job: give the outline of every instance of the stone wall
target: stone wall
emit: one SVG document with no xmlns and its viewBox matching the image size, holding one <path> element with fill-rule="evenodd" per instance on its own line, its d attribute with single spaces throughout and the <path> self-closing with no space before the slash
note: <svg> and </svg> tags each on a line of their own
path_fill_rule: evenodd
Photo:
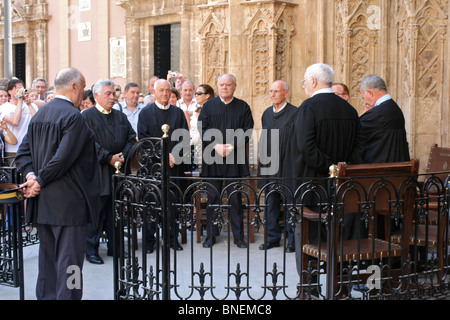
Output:
<svg viewBox="0 0 450 320">
<path fill-rule="evenodd" d="M 359 83 L 366 74 L 375 73 L 386 79 L 390 93 L 402 108 L 406 118 L 411 154 L 421 159 L 421 171 L 425 170 L 429 151 L 433 143 L 449 147 L 449 45 L 448 24 L 449 0 L 227 0 L 125 0 L 117 2 L 127 10 L 128 26 L 136 41 L 135 29 L 141 29 L 141 44 L 133 43 L 133 48 L 140 48 L 141 60 L 130 65 L 130 80 L 139 73 L 141 82 L 145 83 L 152 73 L 152 58 L 150 53 L 151 25 L 181 22 L 181 60 L 180 69 L 198 84 L 204 82 L 214 85 L 219 74 L 229 72 L 235 74 L 238 80 L 237 96 L 247 100 L 252 107 L 257 128 L 262 111 L 271 104 L 268 98 L 268 88 L 271 82 L 277 79 L 284 79 L 291 84 L 290 102 L 298 106 L 305 98 L 301 83 L 306 67 L 319 61 L 332 65 L 336 72 L 336 81 L 347 83 L 351 91 L 351 102 L 361 113 L 363 104 L 359 94 Z M 130 58 L 138 58 L 134 50 L 129 50 Z"/>
</svg>

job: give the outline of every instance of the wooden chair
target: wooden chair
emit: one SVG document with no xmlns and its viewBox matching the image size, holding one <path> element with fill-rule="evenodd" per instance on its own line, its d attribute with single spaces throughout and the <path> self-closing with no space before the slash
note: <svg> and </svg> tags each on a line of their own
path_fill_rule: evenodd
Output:
<svg viewBox="0 0 450 320">
<path fill-rule="evenodd" d="M 438 199 L 439 196 L 443 197 L 446 186 L 445 183 L 448 176 L 448 172 L 450 171 L 450 148 L 440 147 L 436 144 L 433 144 L 431 148 L 427 165 L 426 172 L 430 175 L 425 175 L 425 181 L 423 181 L 423 192 L 428 198 L 428 222 L 432 225 L 436 225 L 438 221 L 437 214 L 438 208 L 442 199 Z"/>
<path fill-rule="evenodd" d="M 335 187 L 336 197 L 332 204 L 331 218 L 328 225 L 331 231 L 329 243 L 322 241 L 318 243 L 309 243 L 307 233 L 309 221 L 318 221 L 317 213 L 301 210 L 301 217 L 304 224 L 302 238 L 302 270 L 308 270 L 311 257 L 327 263 L 327 272 L 332 272 L 333 290 L 326 295 L 341 295 L 343 287 L 339 288 L 351 275 L 343 276 L 343 264 L 355 263 L 361 269 L 361 262 L 366 261 L 374 266 L 381 258 L 386 258 L 390 263 L 393 257 L 397 257 L 406 262 L 408 255 L 408 246 L 405 247 L 390 240 L 390 234 L 392 229 L 399 226 L 401 221 L 410 226 L 414 208 L 414 187 L 409 187 L 408 178 L 413 174 L 415 180 L 418 171 L 419 161 L 415 159 L 408 162 L 374 164 L 350 165 L 343 163 L 338 163 Z M 357 219 L 362 219 L 367 224 L 368 236 L 350 240 L 346 240 L 342 237 L 345 218 L 356 213 Z M 361 283 L 361 279 L 351 281 L 352 284 Z M 411 230 L 404 227 L 403 232 L 408 234 Z M 382 216 L 385 223 L 378 223 Z M 303 282 L 306 283 L 306 277 L 304 272 Z M 338 266 L 340 266 L 340 274 L 338 274 Z"/>
<path fill-rule="evenodd" d="M 416 210 L 417 214 L 412 221 L 409 243 L 411 247 L 422 248 L 422 256 L 426 258 L 429 248 L 433 248 L 437 250 L 437 255 L 439 262 L 439 278 L 442 278 L 445 259 L 446 261 L 445 249 L 449 242 L 448 227 L 449 229 L 448 212 L 448 201 L 444 198 L 448 196 L 448 179 L 448 171 L 450 171 L 450 148 L 440 147 L 435 143 L 431 148 L 426 171 L 425 181 L 422 182 L 422 196 L 426 201 L 417 204 Z M 395 243 L 401 243 L 402 236 L 399 234 L 394 234 L 391 239 Z M 423 260 L 422 257 L 415 256 L 414 260 Z"/>
</svg>

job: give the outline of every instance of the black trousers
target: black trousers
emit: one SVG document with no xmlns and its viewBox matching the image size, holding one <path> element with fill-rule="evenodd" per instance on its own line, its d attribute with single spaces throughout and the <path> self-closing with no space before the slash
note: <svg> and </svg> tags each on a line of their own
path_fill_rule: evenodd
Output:
<svg viewBox="0 0 450 320">
<path fill-rule="evenodd" d="M 113 233 L 114 223 L 114 216 L 112 206 L 112 198 L 109 194 L 108 196 L 101 196 L 99 212 L 99 222 L 97 227 L 90 223 L 89 222 L 87 227 L 86 248 L 86 255 L 98 255 L 98 250 L 100 241 L 103 231 L 105 231 L 107 236 L 107 244 L 108 252 L 113 253 L 114 245 Z"/>
<path fill-rule="evenodd" d="M 215 223 L 218 217 L 218 213 L 214 207 L 209 206 L 209 204 L 220 204 L 220 195 L 224 186 L 227 186 L 231 183 L 236 182 L 230 180 L 224 181 L 220 179 L 216 180 L 212 180 L 208 181 L 215 189 L 207 185 L 208 198 L 207 219 L 207 237 L 215 237 L 219 235 L 220 231 L 218 225 Z M 233 235 L 236 240 L 243 240 L 244 238 L 243 216 L 242 199 L 242 195 L 238 192 L 228 197 L 228 204 L 231 206 L 228 211 Z"/>
<path fill-rule="evenodd" d="M 57 226 L 38 224 L 38 229 L 40 241 L 39 254 L 39 268 L 36 289 L 36 296 L 38 300 L 81 300 L 83 291 L 82 272 L 84 259 L 86 240 L 86 226 Z"/>
<path fill-rule="evenodd" d="M 264 218 L 266 222 L 265 228 L 266 230 L 266 243 L 276 243 L 280 242 L 282 234 L 282 229 L 278 221 L 281 213 L 281 196 L 279 192 L 273 192 L 269 194 L 269 190 L 266 194 L 266 200 L 267 206 Z M 288 218 L 289 217 L 285 216 L 285 227 L 287 232 L 288 238 L 288 246 L 294 246 L 294 236 L 293 229 L 290 223 L 287 222 Z M 285 211 L 285 215 L 289 214 Z"/>
</svg>

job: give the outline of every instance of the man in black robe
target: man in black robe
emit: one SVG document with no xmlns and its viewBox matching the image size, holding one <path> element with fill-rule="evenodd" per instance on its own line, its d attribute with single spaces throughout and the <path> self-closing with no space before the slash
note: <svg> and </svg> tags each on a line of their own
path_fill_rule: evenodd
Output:
<svg viewBox="0 0 450 320">
<path fill-rule="evenodd" d="M 77 69 L 69 68 L 60 71 L 57 75 L 54 83 L 56 90 L 55 99 L 41 108 L 31 120 L 27 134 L 19 148 L 16 159 L 16 167 L 26 176 L 27 182 L 22 185 L 25 195 L 28 199 L 27 206 L 26 222 L 37 223 L 40 241 L 39 258 L 39 272 L 37 281 L 36 294 L 38 299 L 52 300 L 57 299 L 82 299 L 82 273 L 86 241 L 86 226 L 88 221 L 94 225 L 98 223 L 100 180 L 94 139 L 78 109 L 84 95 L 85 79 Z"/>
<path fill-rule="evenodd" d="M 363 80 L 360 86 L 361 94 L 364 99 L 366 112 L 360 117 L 361 131 L 365 141 L 365 146 L 363 154 L 363 159 L 365 163 L 383 163 L 409 161 L 410 159 L 409 149 L 405 127 L 405 120 L 401 109 L 387 92 L 387 87 L 385 81 L 377 75 L 368 75 Z"/>
<path fill-rule="evenodd" d="M 254 125 L 252 114 L 250 106 L 244 101 L 233 96 L 236 89 L 236 80 L 234 76 L 229 74 L 224 74 L 218 78 L 219 96 L 209 100 L 205 103 L 198 118 L 198 128 L 202 137 L 203 150 L 201 175 L 205 177 L 228 178 L 242 178 L 250 174 L 246 147 Z M 215 188 L 209 192 L 208 198 L 207 221 L 207 237 L 203 244 L 204 247 L 210 247 L 215 243 L 215 239 L 219 234 L 219 228 L 216 222 L 218 214 L 214 208 L 208 205 L 219 203 L 224 181 L 220 179 L 208 181 Z M 229 197 L 230 208 L 229 213 L 235 244 L 241 248 L 246 248 L 248 244 L 244 241 L 242 195 L 238 192 Z M 233 182 L 227 179 L 226 184 Z"/>
<path fill-rule="evenodd" d="M 190 144 L 189 129 L 184 112 L 179 108 L 169 104 L 171 92 L 170 84 L 167 80 L 159 79 L 154 83 L 155 97 L 156 101 L 142 109 L 139 115 L 138 128 L 138 136 L 139 140 L 146 138 L 160 138 L 163 134 L 161 127 L 166 124 L 170 127 L 168 134 L 170 135 L 169 147 L 169 164 L 170 166 L 169 173 L 171 177 L 182 177 L 187 167 L 186 159 L 190 162 Z M 170 231 L 170 246 L 176 250 L 183 250 L 177 239 L 178 235 L 178 227 L 176 223 L 177 213 L 175 207 L 171 204 L 175 201 L 169 197 Z M 146 240 L 146 248 L 147 252 L 152 253 L 155 247 L 156 243 L 155 235 L 156 231 L 156 222 L 151 222 L 146 225 L 147 229 Z M 172 180 L 178 187 L 182 187 L 179 179 Z M 183 158 L 183 154 L 187 154 L 187 158 Z M 177 148 L 177 153 L 174 148 Z"/>
<path fill-rule="evenodd" d="M 289 94 L 289 86 L 285 81 L 277 80 L 271 86 L 269 92 L 273 105 L 265 110 L 262 117 L 262 127 L 263 131 L 260 138 L 259 156 L 260 162 L 258 168 L 259 176 L 266 177 L 265 184 L 274 181 L 276 177 L 285 177 L 285 168 L 283 164 L 287 149 L 293 130 L 293 122 L 297 108 L 286 101 Z M 278 221 L 282 204 L 281 198 L 281 194 L 271 188 L 266 191 L 266 200 L 267 206 L 264 217 L 266 222 L 265 226 L 266 234 L 265 243 L 258 247 L 262 250 L 280 246 L 282 232 L 281 227 Z M 294 238 L 293 231 L 289 223 L 284 223 L 288 236 L 286 252 L 294 252 Z M 288 193 L 284 192 L 285 199 L 288 199 Z M 286 217 L 285 222 L 290 219 Z M 285 216 L 289 213 L 285 211 Z"/>
<path fill-rule="evenodd" d="M 112 203 L 112 177 L 115 172 L 115 163 L 119 162 L 123 164 L 130 150 L 136 142 L 136 134 L 124 113 L 113 108 L 115 102 L 114 97 L 115 91 L 113 82 L 109 80 L 99 80 L 93 87 L 93 91 L 96 101 L 96 106 L 82 112 L 82 115 L 94 135 L 98 157 L 102 183 L 101 188 L 101 198 L 100 221 L 98 226 L 91 224 L 88 225 L 88 232 L 86 248 L 86 258 L 90 263 L 97 264 L 103 264 L 103 259 L 98 255 L 99 243 L 101 235 L 105 230 L 107 237 L 107 255 L 111 257 L 114 253 L 114 242 L 113 237 L 114 219 Z"/>
<path fill-rule="evenodd" d="M 303 182 L 311 180 L 319 187 L 316 194 L 300 192 L 297 199 L 301 201 L 306 206 L 316 211 L 319 207 L 319 202 L 328 200 L 327 195 L 327 177 L 329 177 L 329 167 L 340 162 L 357 163 L 361 162 L 360 154 L 361 150 L 361 142 L 358 113 L 348 102 L 334 93 L 332 87 L 334 76 L 334 70 L 326 64 L 318 63 L 307 68 L 303 81 L 303 87 L 308 98 L 302 103 L 297 112 L 294 124 L 295 129 L 293 143 L 288 159 L 293 165 L 294 170 L 293 175 L 299 179 L 293 187 L 293 192 Z M 310 222 L 309 238 L 311 242 L 325 241 L 325 226 Z M 297 267 L 301 268 L 299 261 L 302 252 L 301 243 L 301 229 L 298 225 L 295 229 L 295 243 L 296 247 Z"/>
</svg>

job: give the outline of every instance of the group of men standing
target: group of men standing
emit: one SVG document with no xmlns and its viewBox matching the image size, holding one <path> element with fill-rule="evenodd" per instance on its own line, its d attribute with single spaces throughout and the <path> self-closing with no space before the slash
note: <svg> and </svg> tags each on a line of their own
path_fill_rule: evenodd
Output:
<svg viewBox="0 0 450 320">
<path fill-rule="evenodd" d="M 112 245 L 111 180 L 116 162 L 123 163 L 136 140 L 161 136 L 161 125 L 169 124 L 171 132 L 177 129 L 188 129 L 185 113 L 179 108 L 170 104 L 171 85 L 167 80 L 156 80 L 154 84 L 155 101 L 141 110 L 137 122 L 132 125 L 124 110 L 114 109 L 114 83 L 108 80 L 99 80 L 92 89 L 97 103 L 95 107 L 80 113 L 77 109 L 82 100 L 86 83 L 82 74 L 73 67 L 59 72 L 55 80 L 56 99 L 42 107 L 31 120 L 28 131 L 17 153 L 16 166 L 27 178 L 22 187 L 29 201 L 27 207 L 27 221 L 37 223 L 40 237 L 39 275 L 36 292 L 39 299 L 82 299 L 82 286 L 67 286 L 68 268 L 75 265 L 82 269 L 84 254 L 92 263 L 102 263 L 98 253 L 98 240 L 105 225 L 108 236 L 108 243 Z M 287 102 L 290 86 L 280 79 L 272 84 L 269 91 L 272 104 L 262 115 L 262 127 L 267 130 L 266 139 L 260 139 L 268 153 L 278 152 L 278 171 L 263 176 L 270 180 L 279 177 L 293 177 L 291 184 L 293 192 L 302 178 L 327 177 L 329 165 L 344 161 L 351 163 L 391 162 L 409 160 L 409 153 L 402 111 L 387 93 L 386 83 L 379 76 L 369 75 L 361 82 L 361 92 L 368 110 L 360 118 L 354 107 L 333 91 L 334 72 L 330 66 L 319 63 L 311 66 L 304 72 L 303 85 L 307 98 L 298 108 Z M 249 175 L 249 160 L 245 154 L 249 138 L 248 134 L 229 136 L 229 130 L 247 132 L 253 130 L 254 122 L 250 106 L 244 101 L 234 96 L 237 85 L 236 78 L 229 73 L 218 77 L 218 96 L 205 102 L 198 118 L 203 150 L 210 153 L 202 156 L 202 176 L 216 178 L 208 181 L 209 204 L 218 203 L 222 188 L 228 189 L 230 206 L 229 213 L 234 241 L 239 248 L 245 248 L 241 195 L 227 188 L 233 181 Z M 281 202 L 280 195 L 274 190 L 267 190 L 267 208 L 265 214 L 267 237 L 259 249 L 269 249 L 280 245 L 281 229 L 278 224 Z M 207 215 L 207 236 L 202 246 L 212 247 L 220 231 L 215 221 L 217 213 L 210 205 Z M 170 160 L 171 175 L 180 176 L 183 172 L 171 151 Z M 295 250 L 293 230 L 288 228 L 287 253 Z M 170 244 L 176 251 L 180 249 L 176 240 L 177 232 L 174 226 Z M 170 150 L 174 148 L 181 141 L 171 141 Z M 220 135 L 208 135 L 209 130 L 215 130 Z M 278 141 L 271 140 L 272 135 L 279 136 Z M 108 254 L 112 254 L 113 247 L 108 247 Z M 220 158 L 224 161 L 209 161 Z M 156 230 L 150 229 L 150 236 Z"/>
</svg>

